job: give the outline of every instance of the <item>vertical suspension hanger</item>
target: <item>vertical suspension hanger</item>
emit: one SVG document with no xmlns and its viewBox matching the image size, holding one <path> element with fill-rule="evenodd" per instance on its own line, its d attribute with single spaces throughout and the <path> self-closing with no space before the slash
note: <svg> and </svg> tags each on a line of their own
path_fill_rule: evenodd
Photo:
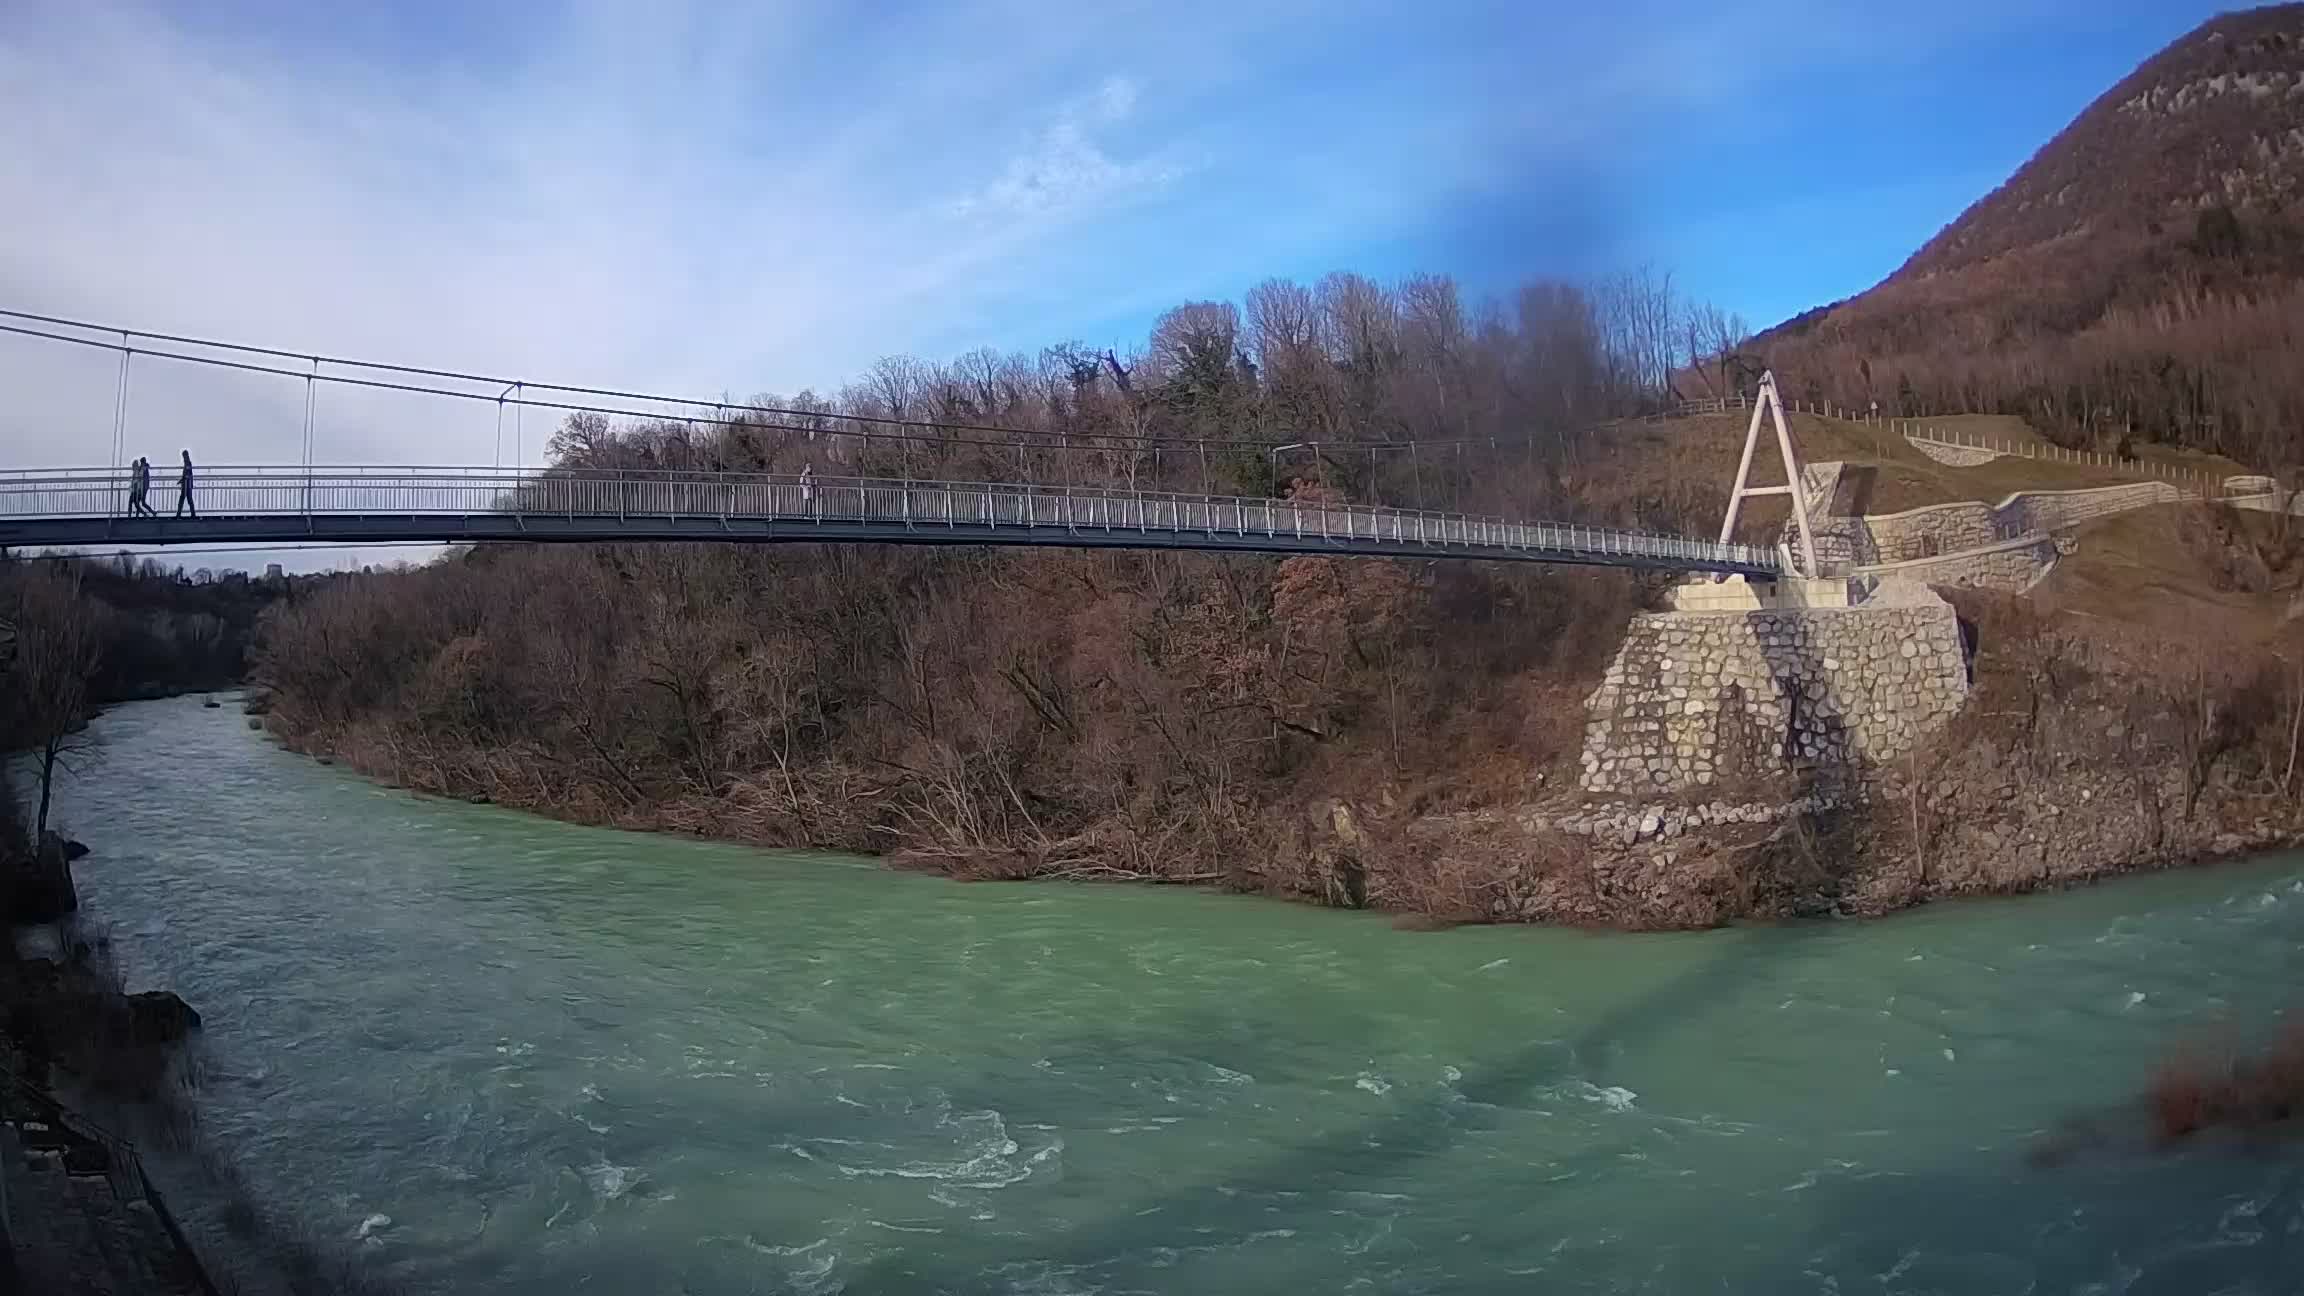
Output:
<svg viewBox="0 0 2304 1296">
<path fill-rule="evenodd" d="M 129 336 L 124 330 L 121 334 L 121 357 L 117 380 L 112 443 L 111 467 L 119 469 L 125 466 L 125 418 L 128 401 L 130 373 L 133 350 L 129 343 Z M 116 514 L 122 503 L 116 498 L 110 505 Z"/>
<path fill-rule="evenodd" d="M 307 397 L 305 407 L 303 429 L 303 455 L 302 462 L 308 480 L 315 462 L 315 426 L 316 380 L 319 357 L 310 357 L 311 368 L 307 376 Z"/>
<path fill-rule="evenodd" d="M 506 398 L 516 390 L 516 384 L 507 384 L 496 399 L 497 410 L 496 415 L 495 442 L 492 453 L 492 468 L 501 474 L 503 467 L 501 454 L 502 450 L 502 436 Z"/>
<path fill-rule="evenodd" d="M 316 456 L 316 429 L 315 422 L 317 369 L 320 362 L 318 356 L 310 357 L 311 367 L 307 377 L 307 395 L 304 420 L 302 457 L 303 463 L 303 506 L 309 528 L 311 524 L 314 467 Z"/>
</svg>

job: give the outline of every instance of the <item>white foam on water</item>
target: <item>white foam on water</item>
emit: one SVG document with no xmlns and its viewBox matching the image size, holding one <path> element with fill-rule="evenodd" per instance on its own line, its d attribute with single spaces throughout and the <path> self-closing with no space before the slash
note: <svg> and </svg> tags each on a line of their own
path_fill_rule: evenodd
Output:
<svg viewBox="0 0 2304 1296">
<path fill-rule="evenodd" d="M 1476 971 L 1483 972 L 1493 970 L 1507 965 L 1511 960 L 1507 957 L 1500 957 L 1480 966 Z"/>
<path fill-rule="evenodd" d="M 1954 1062 L 1958 1059 L 1954 1049 L 1947 1047 L 1941 1050 L 1943 1058 L 1948 1062 Z"/>
<path fill-rule="evenodd" d="M 1915 1247 L 1902 1252 L 1896 1262 L 1890 1269 L 1874 1276 L 1883 1283 L 1890 1283 L 1903 1276 L 1920 1257 L 1921 1251 Z"/>
<path fill-rule="evenodd" d="M 858 1164 L 836 1159 L 829 1162 L 842 1176 L 852 1178 L 889 1178 L 931 1180 L 956 1187 L 988 1190 L 1003 1188 L 1029 1178 L 1038 1167 L 1058 1163 L 1064 1146 L 1062 1138 L 1051 1135 L 1047 1144 L 1027 1153 L 1009 1133 L 999 1112 L 988 1109 L 980 1112 L 942 1113 L 934 1129 L 954 1132 L 959 1144 L 948 1157 L 936 1159 L 921 1158 L 892 1164 Z"/>
<path fill-rule="evenodd" d="M 1392 1088 L 1391 1084 L 1373 1073 L 1363 1071 L 1356 1080 L 1355 1087 L 1372 1094 L 1381 1095 L 1388 1093 Z"/>
<path fill-rule="evenodd" d="M 1598 1086 L 1580 1080 L 1573 1091 L 1574 1096 L 1602 1106 L 1613 1112 L 1633 1111 L 1637 1093 L 1621 1086 Z"/>
<path fill-rule="evenodd" d="M 1211 1063 L 1203 1063 L 1212 1073 L 1216 1083 L 1231 1085 L 1254 1084 L 1254 1077 L 1250 1074 L 1234 1070 Z"/>
<path fill-rule="evenodd" d="M 1453 1085 L 1460 1082 L 1463 1074 L 1461 1070 L 1453 1065 L 1443 1065 L 1442 1072 L 1444 1082 L 1448 1084 Z"/>
<path fill-rule="evenodd" d="M 380 1213 L 374 1213 L 365 1217 L 354 1233 L 354 1238 L 368 1241 L 373 1233 L 391 1226 L 393 1221 L 391 1216 Z"/>
<path fill-rule="evenodd" d="M 2146 1001 L 2147 995 L 2143 992 L 2132 992 L 2127 995 L 2125 1002 L 2125 1007 L 2132 1008 L 2142 1004 Z"/>
<path fill-rule="evenodd" d="M 597 1164 L 579 1169 L 579 1173 L 595 1194 L 603 1200 L 610 1201 L 623 1197 L 645 1177 L 636 1167 L 614 1165 L 603 1157 Z"/>
<path fill-rule="evenodd" d="M 786 1275 L 793 1291 L 809 1296 L 841 1290 L 844 1284 L 827 1282 L 839 1260 L 839 1253 L 831 1247 L 832 1238 L 827 1237 L 799 1246 L 777 1246 L 764 1244 L 749 1235 L 741 1240 L 747 1248 L 757 1253 L 789 1262 Z"/>
</svg>

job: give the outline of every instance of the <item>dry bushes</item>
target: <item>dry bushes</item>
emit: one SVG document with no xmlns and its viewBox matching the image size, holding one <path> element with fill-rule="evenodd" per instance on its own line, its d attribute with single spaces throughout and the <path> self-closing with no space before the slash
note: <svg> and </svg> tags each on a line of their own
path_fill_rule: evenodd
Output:
<svg viewBox="0 0 2304 1296">
<path fill-rule="evenodd" d="M 1606 573 L 1367 560 L 1012 551 L 679 546 L 484 550 L 416 572 L 344 579 L 279 610 L 267 626 L 259 676 L 272 695 L 271 725 L 291 742 L 413 787 L 592 821 L 877 852 L 964 876 L 1152 877 L 1340 897 L 1327 881 L 1286 863 L 1282 828 L 1315 793 L 1456 804 L 1524 794 L 1532 767 L 1573 759 L 1573 726 L 1542 719 L 1588 689 L 1633 602 L 1630 583 Z"/>
</svg>

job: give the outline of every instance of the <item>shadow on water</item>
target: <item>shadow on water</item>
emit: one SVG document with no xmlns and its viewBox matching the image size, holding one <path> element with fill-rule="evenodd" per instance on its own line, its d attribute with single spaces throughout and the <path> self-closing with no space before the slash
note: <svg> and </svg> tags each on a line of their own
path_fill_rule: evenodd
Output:
<svg viewBox="0 0 2304 1296">
<path fill-rule="evenodd" d="M 1526 1109 L 1550 1087 L 1581 1079 L 1613 1048 L 1653 1040 L 1734 1000 L 1738 995 L 1774 976 L 1831 929 L 1818 923 L 1720 933 L 1721 951 L 1564 1040 L 1551 1038 L 1516 1049 L 1498 1060 L 1465 1070 L 1454 1091 L 1463 1101 L 1442 1097 L 1405 1101 L 1380 1121 L 1274 1151 L 1261 1165 L 1227 1169 L 1223 1180 L 1186 1184 L 1105 1221 L 1029 1242 L 988 1238 L 889 1253 L 842 1275 L 848 1291 L 965 1293 L 1013 1290 L 1018 1267 L 1083 1268 L 1164 1243 L 1203 1249 L 1247 1240 L 1263 1222 L 1244 1217 L 1240 1199 L 1280 1193 L 1297 1194 L 1296 1206 L 1308 1214 L 1342 1205 L 1359 1186 L 1453 1149 L 1497 1125 L 1492 1109 Z M 1527 1183 L 1524 1207 L 1536 1208 L 1539 1194 L 1617 1164 L 1633 1143 L 1620 1139 L 1538 1167 L 1544 1175 Z M 1101 1036 L 1076 1036 L 1067 1051 L 1094 1051 Z M 1112 1045 L 1141 1051 L 1143 1037 L 1113 1035 Z M 1204 1033 L 1179 1034 L 1178 1047 L 1187 1051 L 1206 1040 Z M 1148 1240 L 1148 1224 L 1155 1219 L 1164 1239 Z"/>
<path fill-rule="evenodd" d="M 1977 1291 L 2123 1292 L 2130 1296 L 2190 1296 L 2195 1293 L 2293 1293 L 2304 1270 L 2304 1235 L 2294 1225 L 2304 1206 L 2304 1168 L 2288 1158 L 2216 1153 L 2147 1158 L 2139 1154 L 2044 1169 L 2024 1168 L 2020 1148 L 2009 1147 L 1998 1164 L 1973 1173 L 1876 1173 L 1824 1179 L 1811 1192 L 1818 1221 L 1804 1264 L 1845 1284 L 1855 1282 L 1899 1292 Z M 1783 1273 L 1779 1267 L 1747 1276 L 1754 1283 Z M 1747 1289 L 1735 1273 L 1722 1275 L 1732 1289 Z"/>
</svg>

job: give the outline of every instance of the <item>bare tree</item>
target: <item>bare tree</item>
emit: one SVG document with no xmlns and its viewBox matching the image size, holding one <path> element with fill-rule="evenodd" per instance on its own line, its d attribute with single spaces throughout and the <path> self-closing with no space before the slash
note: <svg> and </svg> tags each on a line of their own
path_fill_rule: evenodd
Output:
<svg viewBox="0 0 2304 1296">
<path fill-rule="evenodd" d="M 1729 313 L 1712 303 L 1691 304 L 1684 315 L 1685 347 L 1689 366 L 1704 384 L 1708 396 L 1728 396 L 1736 393 L 1744 366 L 1740 352 L 1750 337 L 1748 325 L 1740 315 Z"/>
<path fill-rule="evenodd" d="M 81 593 L 76 565 L 37 563 L 19 566 L 6 586 L 7 616 L 16 632 L 9 701 L 12 727 L 36 757 L 39 797 L 35 823 L 35 844 L 46 836 L 57 770 L 70 770 L 73 756 L 93 750 L 95 743 L 86 727 L 90 682 L 100 661 L 100 608 Z"/>
</svg>

